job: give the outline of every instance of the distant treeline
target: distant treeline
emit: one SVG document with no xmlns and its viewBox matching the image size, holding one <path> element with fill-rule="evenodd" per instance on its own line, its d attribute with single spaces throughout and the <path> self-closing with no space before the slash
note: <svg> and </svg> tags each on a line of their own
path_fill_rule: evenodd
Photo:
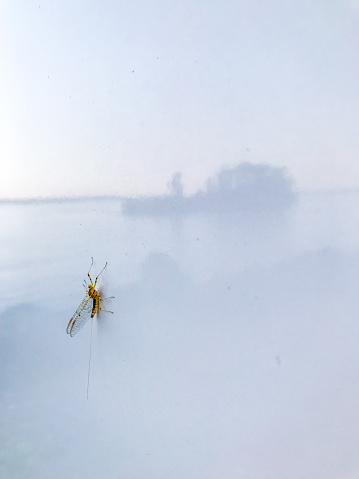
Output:
<svg viewBox="0 0 359 479">
<path fill-rule="evenodd" d="M 205 189 L 191 196 L 183 196 L 183 187 L 180 173 L 175 173 L 169 185 L 171 191 L 169 195 L 135 198 L 124 199 L 123 211 L 125 214 L 154 215 L 189 214 L 199 212 L 214 212 L 221 213 L 237 211 L 246 211 L 255 209 L 282 208 L 291 205 L 295 199 L 292 180 L 287 176 L 285 169 L 261 164 L 242 163 L 233 168 L 223 169 L 213 178 L 207 180 Z"/>
</svg>

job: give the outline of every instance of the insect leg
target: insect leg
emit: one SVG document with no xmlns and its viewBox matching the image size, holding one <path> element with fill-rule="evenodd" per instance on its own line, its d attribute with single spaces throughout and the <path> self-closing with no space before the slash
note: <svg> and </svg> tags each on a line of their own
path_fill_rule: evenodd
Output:
<svg viewBox="0 0 359 479">
<path fill-rule="evenodd" d="M 107 262 L 106 262 L 104 267 L 103 268 L 100 272 L 95 279 L 94 287 L 96 287 L 97 282 L 98 278 L 104 270 L 106 268 L 107 264 Z"/>
<path fill-rule="evenodd" d="M 93 257 L 91 257 L 92 260 L 90 268 L 88 272 L 88 276 L 90 280 L 92 286 L 92 280 L 89 273 L 90 273 L 91 269 L 93 265 Z"/>
</svg>

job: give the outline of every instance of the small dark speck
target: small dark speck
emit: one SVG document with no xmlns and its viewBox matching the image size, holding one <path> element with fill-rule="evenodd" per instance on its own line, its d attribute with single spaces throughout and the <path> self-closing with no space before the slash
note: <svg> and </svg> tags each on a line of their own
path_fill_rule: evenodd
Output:
<svg viewBox="0 0 359 479">
<path fill-rule="evenodd" d="M 231 290 L 231 287 L 229 286 L 227 286 L 227 290 Z"/>
<path fill-rule="evenodd" d="M 282 365 L 281 364 L 281 360 L 279 355 L 278 354 L 275 358 L 278 366 Z"/>
<path fill-rule="evenodd" d="M 199 241 L 199 238 L 197 236 L 197 241 Z"/>
</svg>

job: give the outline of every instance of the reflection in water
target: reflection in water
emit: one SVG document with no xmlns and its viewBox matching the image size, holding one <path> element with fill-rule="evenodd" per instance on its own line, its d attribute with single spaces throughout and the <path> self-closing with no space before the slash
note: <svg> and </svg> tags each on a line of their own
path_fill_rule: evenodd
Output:
<svg viewBox="0 0 359 479">
<path fill-rule="evenodd" d="M 218 173 L 216 177 L 208 179 L 205 190 L 188 197 L 183 196 L 183 187 L 180 173 L 175 173 L 169 185 L 171 194 L 166 196 L 126 199 L 124 202 L 123 213 L 129 215 L 160 216 L 171 216 L 186 215 L 195 213 L 216 214 L 226 215 L 227 214 L 240 213 L 245 216 L 249 214 L 255 215 L 259 212 L 273 211 L 277 213 L 293 204 L 295 197 L 292 187 L 292 183 L 284 168 L 277 168 L 262 164 L 242 163 L 233 168 L 224 169 Z"/>
</svg>

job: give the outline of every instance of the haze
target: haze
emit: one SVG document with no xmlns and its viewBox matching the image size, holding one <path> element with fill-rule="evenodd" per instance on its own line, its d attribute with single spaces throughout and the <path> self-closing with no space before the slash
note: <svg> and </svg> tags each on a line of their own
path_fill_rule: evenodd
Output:
<svg viewBox="0 0 359 479">
<path fill-rule="evenodd" d="M 201 210 L 178 210 L 179 196 L 164 198 L 167 210 L 156 211 L 152 198 L 137 202 L 138 213 L 121 214 L 123 203 L 116 199 L 0 205 L 0 218 L 3 229 L 0 237 L 1 281 L 1 385 L 1 473 L 3 477 L 36 479 L 72 477 L 81 478 L 191 478 L 303 479 L 356 479 L 359 473 L 358 450 L 358 339 L 359 335 L 357 282 L 359 261 L 358 193 L 301 194 L 294 199 L 284 195 L 282 203 L 269 201 L 271 189 L 270 179 L 258 189 L 252 183 L 252 205 L 228 202 L 213 210 L 212 195 L 202 196 Z M 95 259 L 94 275 L 109 261 L 101 281 L 102 294 L 116 297 L 106 305 L 115 315 L 103 314 L 94 322 L 89 400 L 86 391 L 91 326 L 89 322 L 73 339 L 66 335 L 66 325 L 85 293 L 82 285 L 93 255 Z"/>
<path fill-rule="evenodd" d="M 166 2 L 158 0 L 145 1 L 57 2 L 2 0 L 0 4 L 0 47 L 1 157 L 0 198 L 19 198 L 56 196 L 109 195 L 131 196 L 165 193 L 167 181 L 174 171 L 182 171 L 186 195 L 203 188 L 204 181 L 224 166 L 233 166 L 244 161 L 287 167 L 299 189 L 353 188 L 359 185 L 359 171 L 357 167 L 359 96 L 358 92 L 359 6 L 358 1 L 279 1 Z"/>
</svg>

